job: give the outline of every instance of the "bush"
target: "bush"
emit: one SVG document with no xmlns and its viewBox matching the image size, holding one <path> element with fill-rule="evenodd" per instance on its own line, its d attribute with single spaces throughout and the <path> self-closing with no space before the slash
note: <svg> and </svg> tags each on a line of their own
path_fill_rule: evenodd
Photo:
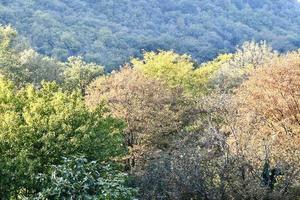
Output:
<svg viewBox="0 0 300 200">
<path fill-rule="evenodd" d="M 51 176 L 40 174 L 37 180 L 47 184 L 35 199 L 89 199 L 112 200 L 127 200 L 132 199 L 137 190 L 126 186 L 126 182 L 127 174 L 117 171 L 110 165 L 106 165 L 100 164 L 95 161 L 89 162 L 85 157 L 73 157 L 69 158 L 64 158 L 63 164 L 61 165 L 52 166 L 51 171 Z"/>
</svg>

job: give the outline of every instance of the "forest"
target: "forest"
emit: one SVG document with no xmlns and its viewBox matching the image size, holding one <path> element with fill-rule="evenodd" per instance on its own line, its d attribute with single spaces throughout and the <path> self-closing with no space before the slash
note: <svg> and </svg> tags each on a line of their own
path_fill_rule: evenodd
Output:
<svg viewBox="0 0 300 200">
<path fill-rule="evenodd" d="M 300 51 L 296 50 L 283 53 L 275 50 L 265 41 L 258 42 L 250 41 L 242 43 L 231 53 L 221 53 L 208 62 L 197 62 L 190 54 L 180 54 L 170 50 L 143 51 L 142 56 L 133 57 L 119 68 L 109 73 L 98 63 L 85 61 L 83 57 L 72 56 L 62 60 L 42 54 L 30 47 L 13 26 L 0 26 L 0 199 L 19 199 L 52 200 L 61 199 L 140 200 L 194 200 L 198 199 L 215 200 L 238 200 L 243 199 L 270 200 L 275 199 L 300 200 Z"/>
<path fill-rule="evenodd" d="M 66 62 L 68 57 L 75 56 L 81 56 L 85 62 L 93 62 L 105 66 L 105 71 L 109 72 L 130 61 L 131 58 L 143 58 L 143 51 L 155 51 L 159 49 L 167 51 L 171 49 L 180 54 L 189 54 L 199 64 L 213 59 L 223 53 L 234 53 L 236 46 L 251 40 L 259 41 L 264 40 L 280 53 L 298 49 L 300 45 L 300 4 L 295 0 L 133 0 L 35 0 L 0 0 L 0 24 L 10 24 L 17 29 L 27 44 L 27 48 L 31 47 L 41 54 L 53 57 Z"/>
</svg>

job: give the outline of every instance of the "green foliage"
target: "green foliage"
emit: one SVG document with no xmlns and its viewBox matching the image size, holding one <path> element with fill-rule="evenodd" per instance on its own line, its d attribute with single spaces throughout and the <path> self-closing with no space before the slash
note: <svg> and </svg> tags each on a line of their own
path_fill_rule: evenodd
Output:
<svg viewBox="0 0 300 200">
<path fill-rule="evenodd" d="M 1 48 L 0 53 L 0 74 L 13 81 L 15 85 L 19 87 L 23 86 L 27 84 L 32 84 L 35 86 L 40 86 L 42 81 L 55 81 L 59 83 L 62 82 L 62 74 L 64 67 L 61 62 L 49 57 L 40 55 L 32 49 L 28 49 L 18 48 L 17 37 L 17 33 L 12 27 L 8 26 L 0 26 L 0 44 Z"/>
<path fill-rule="evenodd" d="M 232 57 L 234 55 L 230 54 L 222 54 L 212 61 L 203 64 L 198 68 L 196 69 L 193 76 L 194 80 L 194 82 L 193 89 L 196 90 L 196 93 L 205 94 L 209 93 L 213 88 L 212 89 L 211 81 L 214 77 L 215 73 L 217 73 L 220 69 L 224 63 L 228 62 Z"/>
<path fill-rule="evenodd" d="M 259 67 L 266 64 L 277 56 L 277 53 L 273 51 L 271 47 L 265 42 L 255 43 L 257 42 L 245 42 L 241 47 L 237 48 L 236 52 L 232 56 L 232 58 L 228 60 L 221 65 L 219 70 L 214 74 L 210 81 L 213 86 L 218 89 L 225 92 L 231 91 L 239 87 L 249 76 L 250 72 Z"/>
<path fill-rule="evenodd" d="M 20 66 L 18 61 L 18 57 L 12 47 L 13 47 L 13 42 L 15 39 L 17 34 L 15 30 L 10 26 L 0 26 L 0 74 L 12 80 L 17 83 L 23 83 L 25 78 L 25 72 Z"/>
<path fill-rule="evenodd" d="M 39 54 L 35 51 L 31 49 L 26 49 L 18 53 L 18 60 L 20 67 L 26 71 L 23 76 L 24 76 L 25 80 L 23 81 L 27 84 L 32 84 L 35 86 L 40 86 L 42 81 L 55 81 L 60 84 L 63 80 L 63 76 L 62 75 L 64 68 L 63 63 L 60 62 L 55 59 Z"/>
<path fill-rule="evenodd" d="M 136 190 L 128 186 L 126 170 L 133 176 L 132 183 L 140 187 L 140 199 L 298 199 L 299 193 L 299 73 L 299 52 L 279 56 L 266 42 L 246 42 L 230 55 L 224 53 L 248 38 L 259 40 L 266 37 L 275 48 L 283 51 L 300 45 L 298 36 L 300 8 L 293 0 L 284 1 L 256 0 L 251 1 L 241 0 L 224 1 L 192 0 L 169 1 L 143 0 L 139 1 L 121 0 L 116 3 L 109 1 L 78 0 L 72 1 L 17 1 L 3 1 L 0 7 L 0 21 L 10 22 L 11 18 L 24 35 L 28 35 L 38 51 L 57 58 L 47 57 L 28 47 L 20 38 L 11 26 L 0 26 L 0 199 L 79 199 L 128 200 L 134 198 Z M 96 78 L 104 73 L 104 67 L 87 61 L 103 62 L 110 67 L 129 59 L 132 54 L 138 58 L 131 60 L 131 65 L 109 75 Z M 200 65 L 196 63 L 214 57 L 217 52 L 223 52 L 216 59 Z M 294 14 L 289 18 L 275 16 L 280 11 Z M 140 58 L 140 49 L 151 50 Z M 176 50 L 154 52 L 158 48 Z M 189 52 L 196 60 L 190 56 L 181 52 Z M 263 168 L 265 161 L 271 162 Z M 57 57 L 67 62 L 58 61 Z"/>
<path fill-rule="evenodd" d="M 34 193 L 41 188 L 34 178 L 39 173 L 43 173 L 47 174 L 50 166 L 62 163 L 62 157 L 68 157 L 74 155 L 84 155 L 88 160 L 107 161 L 114 157 L 119 156 L 124 152 L 122 145 L 123 138 L 121 134 L 123 123 L 107 114 L 105 107 L 101 104 L 95 110 L 91 111 L 85 106 L 82 96 L 77 93 L 68 94 L 61 91 L 55 83 L 46 83 L 42 84 L 42 88 L 38 90 L 31 86 L 26 87 L 20 91 L 15 90 L 12 83 L 1 78 L 0 83 L 0 152 L 1 156 L 0 161 L 1 168 L 0 169 L 1 178 L 0 185 L 0 196 L 3 197 L 11 195 L 17 195 Z"/>
<path fill-rule="evenodd" d="M 175 88 L 180 87 L 184 88 L 186 90 L 191 90 L 191 79 L 193 72 L 194 68 L 194 64 L 189 56 L 185 55 L 180 55 L 175 53 L 171 51 L 160 51 L 159 53 L 151 52 L 145 52 L 144 55 L 143 60 L 137 59 L 133 59 L 131 62 L 135 69 L 139 70 L 146 75 L 160 80 L 167 83 L 171 88 Z"/>
<path fill-rule="evenodd" d="M 126 179 L 127 175 L 116 170 L 114 170 L 112 166 L 108 165 L 103 166 L 95 161 L 89 162 L 83 157 L 74 157 L 70 159 L 65 158 L 63 164 L 51 167 L 51 176 L 50 178 L 46 175 L 39 175 L 38 178 L 42 183 L 48 183 L 38 195 L 35 199 L 79 199 L 83 200 L 87 199 L 108 200 L 128 200 L 132 199 L 137 190 L 126 186 Z M 49 178 L 50 180 L 44 181 Z"/>
<path fill-rule="evenodd" d="M 193 62 L 190 56 L 186 55 L 181 55 L 177 54 L 172 51 L 159 51 L 158 53 L 152 52 L 145 52 L 143 58 L 144 59 L 132 59 L 131 62 L 133 66 L 136 70 L 140 71 L 147 76 L 154 78 L 166 83 L 169 87 L 174 88 L 183 88 L 186 95 L 198 96 L 206 94 L 213 89 L 211 83 L 211 82 L 215 75 L 225 63 L 227 63 L 232 59 L 233 55 L 229 54 L 224 54 L 219 56 L 214 60 L 203 64 L 196 68 L 197 64 Z"/>
<path fill-rule="evenodd" d="M 179 53 L 189 53 L 198 63 L 214 59 L 219 53 L 232 52 L 236 46 L 253 39 L 257 41 L 266 40 L 277 50 L 284 51 L 298 48 L 300 43 L 299 31 L 300 27 L 300 7 L 296 0 L 230 0 L 225 1 L 209 0 L 180 0 L 176 1 L 168 0 L 161 1 L 157 0 L 121 0 L 115 1 L 75 0 L 71 1 L 55 0 L 34 1 L 30 0 L 16 0 L 12 1 L 1 1 L 0 10 L 0 24 L 12 24 L 24 36 L 29 39 L 32 45 L 39 53 L 65 60 L 71 56 L 83 56 L 85 61 L 99 63 L 106 66 L 107 72 L 128 61 L 133 56 L 142 56 L 142 50 L 151 51 L 158 49 L 166 50 L 171 49 Z"/>
<path fill-rule="evenodd" d="M 17 49 L 17 45 L 13 42 L 16 40 L 17 34 L 15 30 L 9 26 L 0 27 L 0 39 L 1 43 L 0 60 L 0 73 L 15 83 L 19 87 L 23 86 L 27 84 L 32 84 L 37 87 L 41 86 L 41 81 L 55 81 L 58 83 L 63 83 L 64 89 L 71 91 L 77 89 L 84 93 L 85 88 L 93 79 L 102 74 L 104 71 L 102 66 L 92 63 L 87 63 L 83 61 L 81 57 L 70 57 L 67 62 L 63 63 L 56 60 L 56 59 L 41 55 L 31 49 Z"/>
<path fill-rule="evenodd" d="M 104 67 L 95 64 L 93 63 L 89 63 L 89 64 L 83 61 L 82 58 L 78 57 L 70 57 L 69 59 L 68 57 L 68 61 L 66 64 L 66 68 L 64 71 L 64 87 L 69 90 L 71 91 L 77 89 L 78 89 L 84 94 L 85 89 L 88 84 L 94 79 L 104 73 L 103 68 Z"/>
</svg>

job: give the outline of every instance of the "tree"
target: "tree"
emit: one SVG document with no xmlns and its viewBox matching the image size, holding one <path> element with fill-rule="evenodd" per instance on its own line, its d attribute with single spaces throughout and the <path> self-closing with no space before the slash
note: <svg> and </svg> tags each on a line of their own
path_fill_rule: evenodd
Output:
<svg viewBox="0 0 300 200">
<path fill-rule="evenodd" d="M 91 82 L 97 77 L 103 74 L 103 67 L 94 63 L 89 63 L 89 64 L 83 61 L 82 58 L 78 57 L 70 57 L 69 59 L 68 57 L 68 61 L 66 64 L 66 68 L 64 71 L 64 87 L 69 90 L 71 91 L 77 89 L 79 89 L 84 95 L 86 86 Z"/>
<path fill-rule="evenodd" d="M 167 148 L 169 144 L 169 139 L 171 135 L 177 132 L 185 126 L 192 114 L 188 115 L 189 108 L 188 99 L 184 97 L 181 88 L 176 88 L 170 89 L 163 83 L 158 80 L 149 78 L 138 71 L 131 68 L 126 67 L 106 77 L 101 77 L 94 81 L 89 87 L 86 98 L 86 102 L 90 107 L 94 107 L 103 100 L 107 102 L 114 116 L 123 119 L 127 125 L 125 132 L 126 140 L 126 145 L 129 146 L 131 153 L 131 168 L 135 167 L 140 168 L 144 165 L 144 159 L 150 159 L 155 151 Z"/>
<path fill-rule="evenodd" d="M 268 64 L 255 70 L 248 79 L 237 91 L 234 100 L 236 105 L 233 111 L 236 119 L 232 119 L 235 123 L 234 128 L 229 128 L 233 123 L 229 123 L 228 129 L 231 134 L 229 141 L 232 150 L 237 153 L 246 158 L 252 169 L 262 173 L 262 181 L 268 189 L 278 195 L 287 195 L 291 192 L 293 187 L 299 187 L 300 174 L 299 169 L 300 153 L 299 151 L 300 137 L 299 121 L 300 113 L 299 107 L 300 103 L 300 96 L 299 92 L 300 84 L 299 52 L 293 52 L 274 59 Z"/>
<path fill-rule="evenodd" d="M 222 91 L 225 92 L 231 91 L 240 86 L 243 82 L 243 81 L 247 79 L 249 75 L 252 70 L 257 68 L 268 62 L 277 56 L 277 55 L 272 49 L 266 42 L 262 42 L 258 43 L 254 42 L 246 42 L 241 46 L 236 51 L 228 61 L 223 63 L 219 70 L 215 74 L 211 81 L 215 88 L 217 88 Z"/>
<path fill-rule="evenodd" d="M 82 55 L 86 62 L 95 62 L 106 67 L 105 71 L 110 72 L 126 62 L 128 62 L 130 57 L 142 57 L 142 49 L 149 51 L 155 51 L 159 49 L 168 50 L 172 49 L 177 52 L 189 54 L 200 63 L 214 59 L 218 54 L 232 52 L 236 46 L 250 40 L 266 40 L 278 51 L 286 51 L 299 48 L 300 38 L 298 33 L 300 28 L 299 18 L 300 14 L 299 3 L 295 0 L 230 0 L 225 1 L 191 0 L 172 1 L 168 0 L 141 0 L 137 2 L 132 0 L 120 0 L 115 4 L 110 1 L 78 0 L 68 1 L 58 0 L 54 1 L 46 0 L 41 3 L 33 1 L 14 0 L 15 3 L 11 3 L 7 0 L 2 0 L 0 11 L 0 24 L 12 24 L 22 35 L 28 39 L 33 46 L 39 53 L 57 58 L 61 61 L 71 56 Z M 285 13 L 279 16 L 278 13 Z"/>
<path fill-rule="evenodd" d="M 191 59 L 188 55 L 180 55 L 175 53 L 171 51 L 159 51 L 158 53 L 152 52 L 145 52 L 142 60 L 138 59 L 132 59 L 131 62 L 134 68 L 140 71 L 151 78 L 155 78 L 161 81 L 165 82 L 172 88 L 182 87 L 187 93 L 194 89 L 192 88 L 193 84 L 192 80 L 194 69 L 194 64 Z"/>
<path fill-rule="evenodd" d="M 33 194 L 39 191 L 41 186 L 35 178 L 40 172 L 49 175 L 49 170 L 51 165 L 58 165 L 62 163 L 62 157 L 68 157 L 78 155 L 85 156 L 89 161 L 93 160 L 101 162 L 106 162 L 125 153 L 125 149 L 122 145 L 123 141 L 123 137 L 121 134 L 123 126 L 123 122 L 110 116 L 103 104 L 99 105 L 91 112 L 85 105 L 81 95 L 77 93 L 66 93 L 61 91 L 55 83 L 43 83 L 41 89 L 36 89 L 32 86 L 28 86 L 19 91 L 15 89 L 12 83 L 1 78 L 0 83 L 0 151 L 1 155 L 0 162 L 1 167 L 0 194 L 1 198 L 5 198 Z"/>
<path fill-rule="evenodd" d="M 194 72 L 193 79 L 193 86 L 192 86 L 195 95 L 206 95 L 210 93 L 214 88 L 211 82 L 214 78 L 216 73 L 218 73 L 220 69 L 223 65 L 231 60 L 233 56 L 232 54 L 222 54 L 212 61 L 205 63 L 204 63 L 197 68 Z"/>
<path fill-rule="evenodd" d="M 177 54 L 172 51 L 159 51 L 158 53 L 152 52 L 145 52 L 143 59 L 132 59 L 131 62 L 133 67 L 147 76 L 151 78 L 155 78 L 166 83 L 170 88 L 182 87 L 186 96 L 190 96 L 197 97 L 207 94 L 213 90 L 215 78 L 222 69 L 226 65 L 233 59 L 233 55 L 229 54 L 222 54 L 212 61 L 203 64 L 198 67 L 195 62 L 193 62 L 190 56 L 186 55 L 181 55 Z"/>
<path fill-rule="evenodd" d="M 64 67 L 63 63 L 56 60 L 52 58 L 38 54 L 37 52 L 31 49 L 27 49 L 18 53 L 19 63 L 20 67 L 26 70 L 26 74 L 23 74 L 26 76 L 26 80 L 25 80 L 27 84 L 32 84 L 37 87 L 40 87 L 42 82 L 45 81 L 54 81 L 61 84 L 63 80 L 63 75 Z"/>
<path fill-rule="evenodd" d="M 12 81 L 19 88 L 27 84 L 32 84 L 37 87 L 40 87 L 42 81 L 55 81 L 61 84 L 62 78 L 62 73 L 64 67 L 62 63 L 52 58 L 38 54 L 35 50 L 29 49 L 17 48 L 18 44 L 20 46 L 20 41 L 18 41 L 18 35 L 15 29 L 9 26 L 0 27 L 0 43 L 1 47 L 0 54 L 0 73 L 7 78 Z"/>
<path fill-rule="evenodd" d="M 213 93 L 202 97 L 198 100 L 199 104 L 197 109 L 201 110 L 200 118 L 197 122 L 197 126 L 184 130 L 175 136 L 170 145 L 167 151 L 160 152 L 159 156 L 151 160 L 143 174 L 138 177 L 136 181 L 139 188 L 139 193 L 141 198 L 146 199 L 156 198 L 157 199 L 247 199 L 263 199 L 267 196 L 268 192 L 261 184 L 260 174 L 257 176 L 250 171 L 243 173 L 243 168 L 247 167 L 247 159 L 240 157 L 230 151 L 227 140 L 228 135 L 224 132 L 223 127 L 232 114 L 228 112 L 232 103 L 228 95 L 221 95 L 218 93 Z"/>
<path fill-rule="evenodd" d="M 1 74 L 6 77 L 13 81 L 17 84 L 22 85 L 25 81 L 25 74 L 26 74 L 25 70 L 21 68 L 18 61 L 18 57 L 16 53 L 13 48 L 13 44 L 16 37 L 17 36 L 17 32 L 10 26 L 0 26 L 0 48 L 1 46 L 0 55 L 0 74 Z"/>
</svg>

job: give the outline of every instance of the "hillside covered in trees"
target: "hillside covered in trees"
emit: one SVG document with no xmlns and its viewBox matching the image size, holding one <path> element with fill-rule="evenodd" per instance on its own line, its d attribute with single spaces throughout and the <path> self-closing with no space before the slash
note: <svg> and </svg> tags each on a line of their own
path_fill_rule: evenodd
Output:
<svg viewBox="0 0 300 200">
<path fill-rule="evenodd" d="M 145 51 L 141 57 L 132 58 L 119 69 L 105 75 L 103 66 L 85 61 L 80 57 L 70 57 L 63 61 L 40 54 L 23 43 L 15 29 L 10 26 L 0 26 L 0 199 L 9 200 L 25 199 L 44 200 L 69 199 L 116 200 L 201 200 L 238 200 L 245 199 L 268 200 L 296 200 L 300 198 L 300 50 L 281 53 L 275 51 L 265 42 L 245 42 L 230 54 L 220 54 L 210 62 L 198 63 L 187 54 L 179 54 L 172 51 Z"/>
<path fill-rule="evenodd" d="M 131 57 L 142 57 L 142 50 L 150 51 L 159 49 L 164 50 L 172 49 L 181 54 L 186 53 L 198 62 L 211 60 L 221 53 L 233 52 L 236 46 L 246 41 L 255 40 L 255 41 L 266 40 L 275 50 L 284 51 L 297 49 L 300 45 L 300 4 L 295 0 L 175 0 L 82 0 L 45 0 L 41 1 L 25 0 L 1 0 L 0 7 L 0 23 L 5 25 L 10 24 L 18 30 L 21 36 L 24 36 L 34 49 L 39 53 L 57 58 L 64 62 L 69 56 L 82 56 L 86 62 L 94 62 L 105 66 L 106 71 L 110 71 L 129 61 Z"/>
</svg>

